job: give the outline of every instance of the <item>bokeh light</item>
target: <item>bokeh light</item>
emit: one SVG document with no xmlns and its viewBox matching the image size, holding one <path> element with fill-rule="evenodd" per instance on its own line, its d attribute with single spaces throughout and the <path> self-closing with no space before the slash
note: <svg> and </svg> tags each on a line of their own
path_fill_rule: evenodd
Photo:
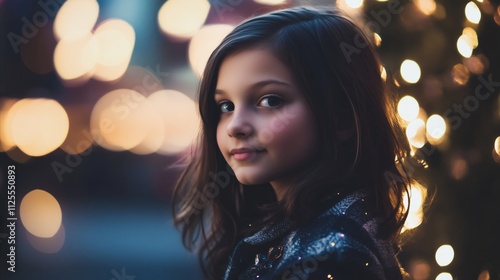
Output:
<svg viewBox="0 0 500 280">
<path fill-rule="evenodd" d="M 402 97 L 398 103 L 397 110 L 400 117 L 404 120 L 409 122 L 417 118 L 420 109 L 418 101 L 413 97 L 408 95 L 407 95 L 403 97 Z"/>
<path fill-rule="evenodd" d="M 500 136 L 496 138 L 494 142 L 494 150 L 499 156 L 500 154 Z"/>
<path fill-rule="evenodd" d="M 65 80 L 72 80 L 84 78 L 90 78 L 89 74 L 95 66 L 99 57 L 99 43 L 92 34 L 89 33 L 77 39 L 62 39 L 56 46 L 54 54 L 54 65 L 57 72 L 60 77 Z"/>
<path fill-rule="evenodd" d="M 10 98 L 0 98 L 0 153 L 1 151 L 5 152 L 15 147 L 15 143 L 12 134 L 12 118 L 13 114 L 8 114 L 12 106 L 19 100 Z"/>
<path fill-rule="evenodd" d="M 410 122 L 406 128 L 406 135 L 410 144 L 415 148 L 419 148 L 423 147 L 426 141 L 426 133 L 425 122 L 421 119 L 418 118 Z"/>
<path fill-rule="evenodd" d="M 90 124 L 92 130 L 97 132 L 98 136 L 94 139 L 99 145 L 109 150 L 117 151 L 128 150 L 136 146 L 141 143 L 149 132 L 149 128 L 146 124 L 150 121 L 151 112 L 154 110 L 149 101 L 141 94 L 131 89 L 117 89 L 106 94 L 99 99 L 92 110 Z"/>
<path fill-rule="evenodd" d="M 476 48 L 477 47 L 479 43 L 478 41 L 478 37 L 476 32 L 473 28 L 469 27 L 465 27 L 462 32 L 462 34 L 466 36 L 471 44 L 472 48 Z"/>
<path fill-rule="evenodd" d="M 58 12 L 54 20 L 54 31 L 55 35 L 58 40 L 64 39 L 69 40 L 74 40 L 89 34 L 93 28 L 98 18 L 99 12 L 99 6 L 97 1 L 93 0 L 71 0 L 63 3 Z"/>
<path fill-rule="evenodd" d="M 200 123 L 199 115 L 195 102 L 184 94 L 174 90 L 162 90 L 152 94 L 148 98 L 156 109 L 160 113 L 163 124 L 165 139 L 158 151 L 161 154 L 171 154 L 179 152 L 183 150 L 191 144 L 192 144 L 198 132 Z"/>
<path fill-rule="evenodd" d="M 454 156 L 450 161 L 450 172 L 452 176 L 455 180 L 461 180 L 468 174 L 469 166 L 469 165 L 466 159 L 461 156 Z"/>
<path fill-rule="evenodd" d="M 421 71 L 419 66 L 418 63 L 412 60 L 407 59 L 402 62 L 400 69 L 400 72 L 402 77 L 406 82 L 411 83 L 417 83 L 419 80 L 421 75 Z"/>
<path fill-rule="evenodd" d="M 422 185 L 417 182 L 412 182 L 409 188 L 410 194 L 409 192 L 410 198 L 408 202 L 408 196 L 404 193 L 403 202 L 404 207 L 408 210 L 408 216 L 406 220 L 402 230 L 403 232 L 407 230 L 413 229 L 417 227 L 422 223 L 423 219 L 423 207 L 425 198 L 427 195 L 427 191 Z"/>
<path fill-rule="evenodd" d="M 363 0 L 344 0 L 347 6 L 354 9 L 357 9 L 362 7 L 364 2 Z"/>
<path fill-rule="evenodd" d="M 485 56 L 480 54 L 481 55 L 474 55 L 466 59 L 465 58 L 464 64 L 466 65 L 470 72 L 474 73 L 472 74 L 480 75 L 484 73 L 485 69 L 489 66 L 489 62 Z"/>
<path fill-rule="evenodd" d="M 438 274 L 435 279 L 438 280 L 453 280 L 453 276 L 449 273 L 447 272 L 443 272 L 439 274 Z"/>
<path fill-rule="evenodd" d="M 438 265 L 442 267 L 449 265 L 453 260 L 454 258 L 454 250 L 452 246 L 447 244 L 443 245 L 441 245 L 436 251 L 435 255 L 435 259 Z"/>
<path fill-rule="evenodd" d="M 485 270 L 481 271 L 481 272 L 478 277 L 478 280 L 489 280 L 491 279 L 490 274 L 488 270 Z"/>
<path fill-rule="evenodd" d="M 188 1 L 182 0 L 169 0 L 163 4 L 158 13 L 158 24 L 163 32 L 175 38 L 182 39 L 189 39 L 199 30 L 207 18 L 210 8 L 210 3 L 206 0 L 192 0 Z"/>
<path fill-rule="evenodd" d="M 382 41 L 382 40 L 381 36 L 377 33 L 374 32 L 374 42 L 377 47 L 379 47 L 381 45 Z"/>
<path fill-rule="evenodd" d="M 52 254 L 59 252 L 63 246 L 65 242 L 66 234 L 65 230 L 64 225 L 61 224 L 60 228 L 55 235 L 49 238 L 44 238 L 33 235 L 28 232 L 27 234 L 27 238 L 30 244 L 37 250 L 43 253 Z"/>
<path fill-rule="evenodd" d="M 471 56 L 474 48 L 473 49 L 473 44 L 468 36 L 464 34 L 462 34 L 458 39 L 456 44 L 458 52 L 464 57 L 467 58 Z"/>
<path fill-rule="evenodd" d="M 439 115 L 435 114 L 433 115 L 432 115 L 428 118 L 426 123 L 427 139 L 431 144 L 435 145 L 439 144 L 443 141 L 447 128 L 447 126 L 445 120 Z"/>
<path fill-rule="evenodd" d="M 387 73 L 385 67 L 381 66 L 381 77 L 385 83 L 386 79 L 387 81 Z"/>
<path fill-rule="evenodd" d="M 95 40 L 98 42 L 99 50 L 97 59 L 93 73 L 94 78 L 103 81 L 113 81 L 119 79 L 126 71 L 133 53 L 135 42 L 135 32 L 132 26 L 124 20 L 118 19 L 109 19 L 100 24 L 96 29 L 94 33 Z"/>
<path fill-rule="evenodd" d="M 481 18 L 481 12 L 477 5 L 473 2 L 472 1 L 468 3 L 467 4 L 465 8 L 465 14 L 468 21 L 472 23 L 477 24 L 480 22 Z"/>
<path fill-rule="evenodd" d="M 459 64 L 454 65 L 451 72 L 452 78 L 455 83 L 459 85 L 466 85 L 469 80 L 469 69 L 464 65 L 459 63 Z"/>
<path fill-rule="evenodd" d="M 232 31 L 234 27 L 229 25 L 221 24 L 216 24 L 214 25 L 207 25 L 201 28 L 192 38 L 189 44 L 188 53 L 190 65 L 199 78 L 201 76 L 204 70 L 206 64 L 210 56 L 215 49 L 220 43 L 226 35 Z"/>
<path fill-rule="evenodd" d="M 436 10 L 436 2 L 433 0 L 417 0 L 414 2 L 418 8 L 422 13 L 426 15 L 430 15 L 434 13 Z"/>
<path fill-rule="evenodd" d="M 61 105 L 56 100 L 41 98 L 36 99 L 23 99 L 14 104 L 8 114 L 12 114 L 12 136 L 15 143 L 23 152 L 31 156 L 42 156 L 47 154 L 58 148 L 64 141 L 68 133 L 69 127 L 69 121 L 67 113 Z"/>
<path fill-rule="evenodd" d="M 22 223 L 27 230 L 32 234 L 38 237 L 47 238 L 53 237 L 58 232 L 62 222 L 62 212 L 58 201 L 49 193 L 43 190 L 37 189 L 31 191 L 22 198 L 20 209 L 20 215 Z"/>
<path fill-rule="evenodd" d="M 430 263 L 423 259 L 412 259 L 409 263 L 408 267 L 408 272 L 410 275 L 412 280 L 428 280 L 431 274 L 431 268 Z"/>
</svg>

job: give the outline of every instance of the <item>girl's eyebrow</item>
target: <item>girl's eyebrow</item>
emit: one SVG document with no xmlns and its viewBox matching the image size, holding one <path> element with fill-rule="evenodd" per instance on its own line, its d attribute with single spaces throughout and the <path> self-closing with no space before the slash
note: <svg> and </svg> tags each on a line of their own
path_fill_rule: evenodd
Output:
<svg viewBox="0 0 500 280">
<path fill-rule="evenodd" d="M 286 82 L 278 80 L 273 79 L 270 79 L 266 80 L 260 81 L 252 85 L 248 88 L 248 91 L 253 91 L 259 88 L 261 88 L 267 85 L 272 84 L 276 84 L 285 86 L 290 87 L 292 87 L 292 85 Z M 224 90 L 220 89 L 216 89 L 215 91 L 215 95 L 225 95 L 226 93 Z"/>
</svg>

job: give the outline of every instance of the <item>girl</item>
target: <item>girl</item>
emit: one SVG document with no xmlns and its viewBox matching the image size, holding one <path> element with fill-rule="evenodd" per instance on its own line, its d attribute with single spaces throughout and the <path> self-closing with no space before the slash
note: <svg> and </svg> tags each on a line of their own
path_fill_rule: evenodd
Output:
<svg viewBox="0 0 500 280">
<path fill-rule="evenodd" d="M 408 174 L 397 165 L 408 155 L 407 142 L 403 141 L 387 96 L 376 55 L 369 41 L 358 27 L 338 12 L 301 7 L 278 11 L 253 18 L 237 26 L 222 42 L 210 57 L 201 82 L 199 100 L 202 128 L 198 143 L 185 170 L 179 180 L 174 193 L 175 225 L 181 226 L 184 244 L 190 249 L 197 247 L 205 276 L 213 279 L 403 279 L 394 251 L 407 214 L 402 202 L 409 182 Z"/>
</svg>

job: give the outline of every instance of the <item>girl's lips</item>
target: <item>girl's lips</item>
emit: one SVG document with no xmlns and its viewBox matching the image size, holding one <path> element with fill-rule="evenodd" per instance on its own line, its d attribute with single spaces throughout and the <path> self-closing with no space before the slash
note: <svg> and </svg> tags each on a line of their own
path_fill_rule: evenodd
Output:
<svg viewBox="0 0 500 280">
<path fill-rule="evenodd" d="M 233 156 L 235 160 L 245 160 L 255 156 L 258 153 L 256 152 L 248 152 L 244 153 L 234 154 Z"/>
<path fill-rule="evenodd" d="M 240 161 L 244 160 L 251 159 L 257 156 L 257 154 L 264 152 L 259 150 L 243 149 L 234 149 L 232 150 L 231 151 L 232 156 L 233 154 L 234 159 Z"/>
</svg>

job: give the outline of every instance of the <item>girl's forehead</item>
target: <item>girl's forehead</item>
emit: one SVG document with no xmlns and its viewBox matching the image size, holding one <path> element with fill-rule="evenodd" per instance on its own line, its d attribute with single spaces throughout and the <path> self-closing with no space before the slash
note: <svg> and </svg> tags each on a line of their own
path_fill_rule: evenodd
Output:
<svg viewBox="0 0 500 280">
<path fill-rule="evenodd" d="M 253 47 L 232 54 L 226 57 L 222 62 L 219 71 L 217 81 L 217 89 L 227 89 L 236 88 L 253 84 L 258 83 L 264 80 L 269 80 L 274 79 L 288 84 L 295 85 L 295 82 L 292 74 L 284 63 L 267 47 Z"/>
</svg>

